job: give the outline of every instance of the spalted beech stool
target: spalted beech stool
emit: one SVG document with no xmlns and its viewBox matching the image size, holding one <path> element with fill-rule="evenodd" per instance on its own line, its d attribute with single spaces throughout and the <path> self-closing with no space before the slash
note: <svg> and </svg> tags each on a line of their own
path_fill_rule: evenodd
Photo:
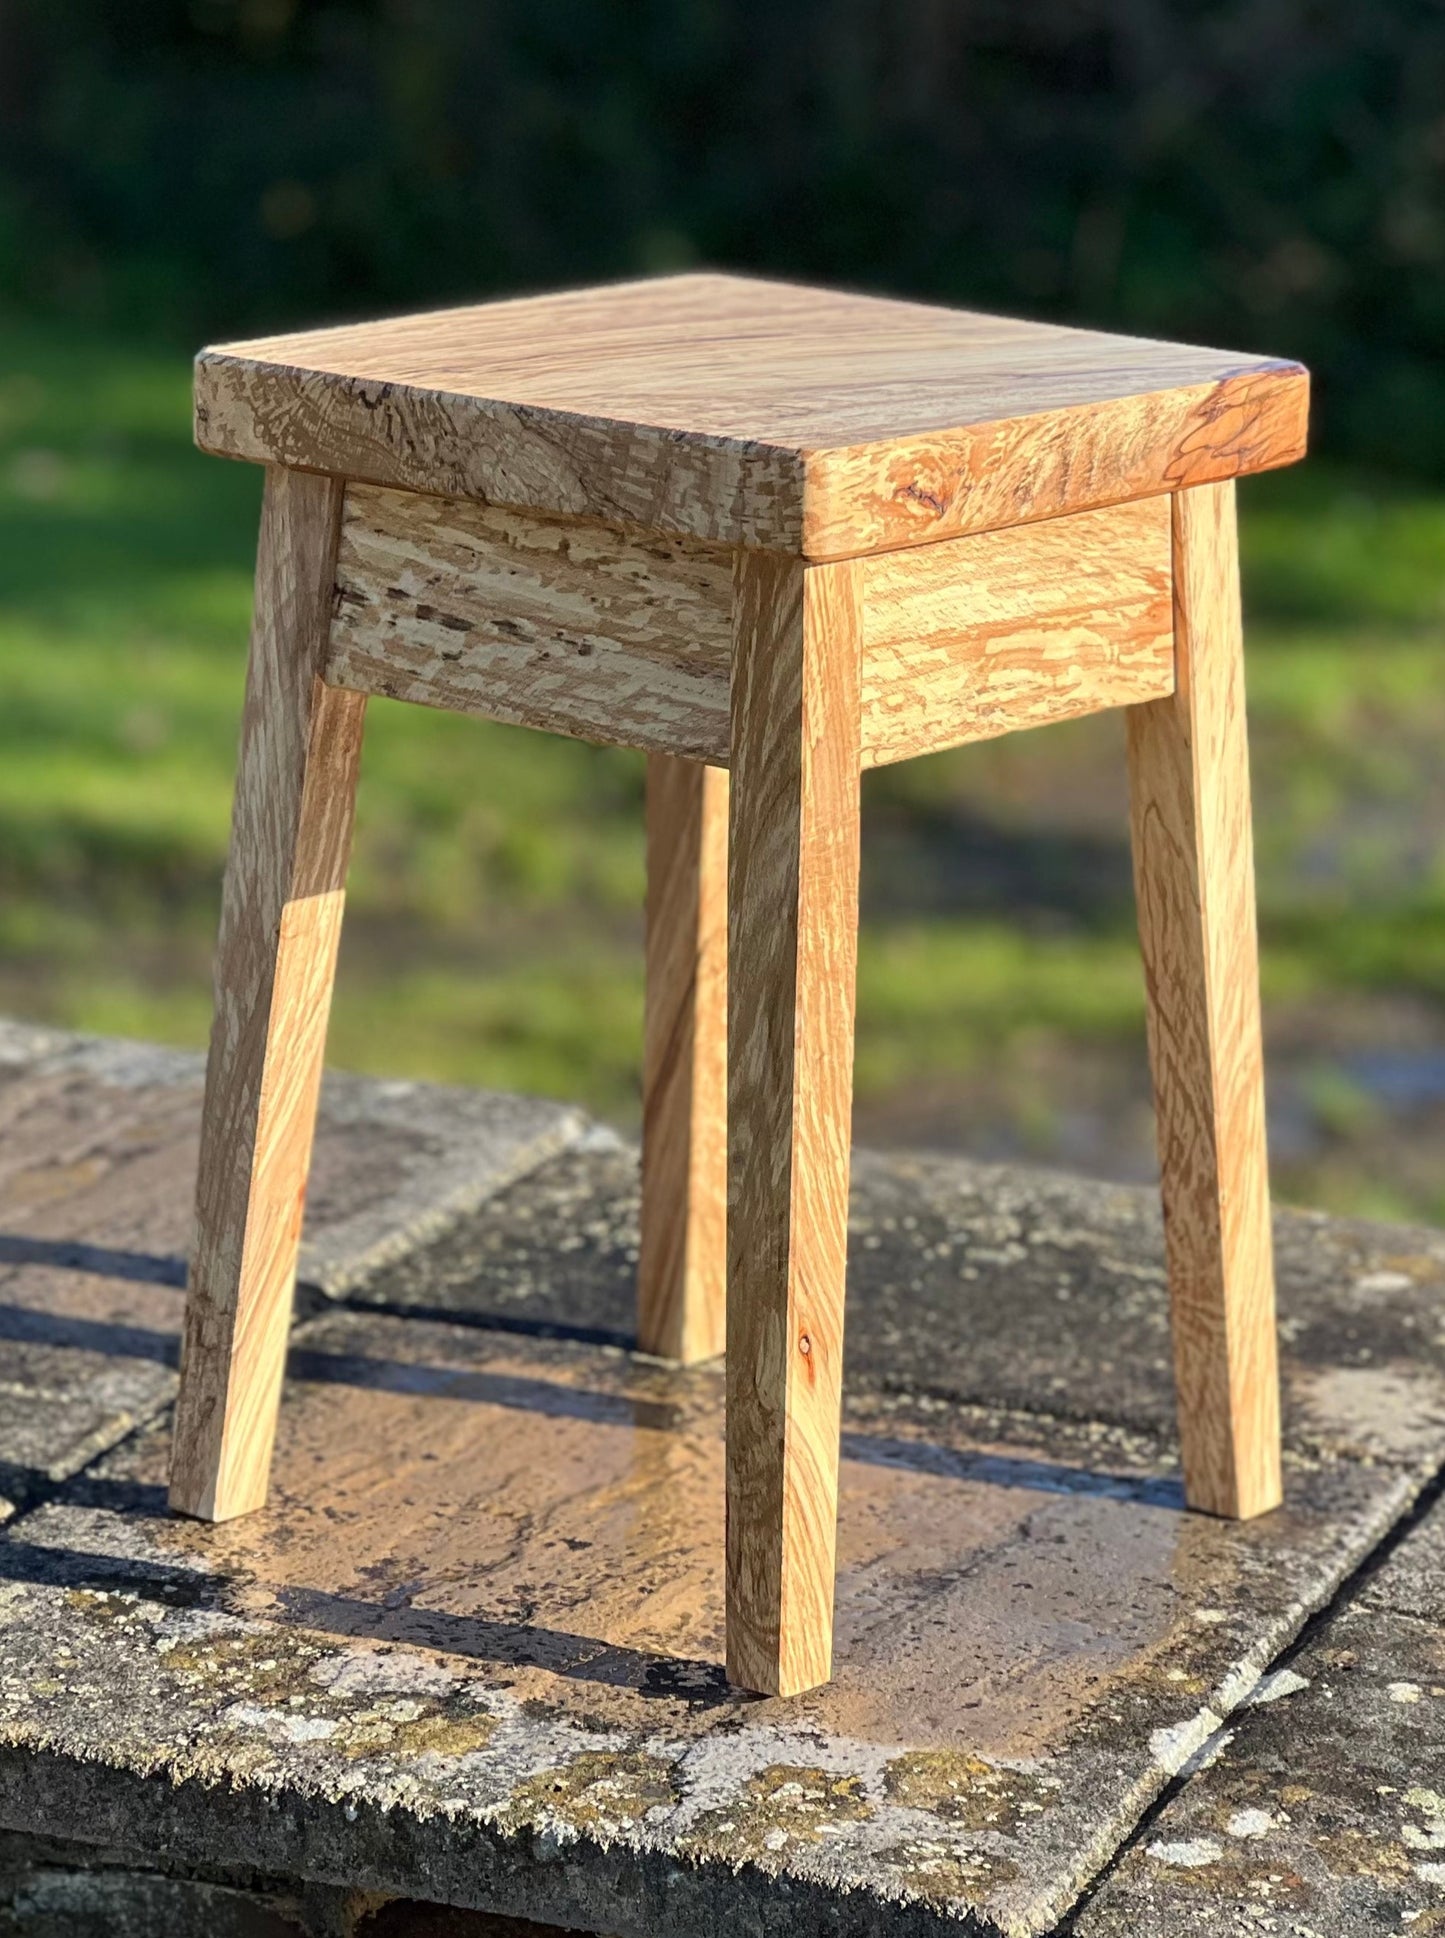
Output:
<svg viewBox="0 0 1445 1938">
<path fill-rule="evenodd" d="M 1253 1516 L 1280 1499 L 1279 1432 L 1233 478 L 1299 458 L 1304 449 L 1308 377 L 1289 363 L 730 277 L 691 275 L 248 342 L 203 352 L 197 367 L 197 439 L 206 450 L 268 465 L 234 821 L 222 916 L 171 1498 L 177 1509 L 217 1521 L 258 1507 L 266 1495 L 368 695 L 390 696 L 643 750 L 648 754 L 647 1003 L 639 1344 L 678 1361 L 727 1351 L 727 1654 L 731 1678 L 755 1691 L 800 1692 L 830 1675 L 849 1157 L 861 769 L 1107 707 L 1127 708 L 1133 843 L 1162 1164 L 1183 1465 L 1189 1502 L 1224 1516 Z"/>
</svg>

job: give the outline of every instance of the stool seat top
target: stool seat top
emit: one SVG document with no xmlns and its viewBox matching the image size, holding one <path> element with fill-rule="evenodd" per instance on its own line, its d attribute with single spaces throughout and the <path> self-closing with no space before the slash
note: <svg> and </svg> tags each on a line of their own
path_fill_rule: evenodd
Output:
<svg viewBox="0 0 1445 1938">
<path fill-rule="evenodd" d="M 414 491 L 464 497 L 738 547 L 763 547 L 823 560 L 932 541 L 1272 468 L 1304 454 L 1309 379 L 1300 365 L 1287 361 L 709 272 L 488 303 L 216 346 L 196 359 L 196 431 L 201 448 L 232 457 L 322 471 Z"/>
</svg>

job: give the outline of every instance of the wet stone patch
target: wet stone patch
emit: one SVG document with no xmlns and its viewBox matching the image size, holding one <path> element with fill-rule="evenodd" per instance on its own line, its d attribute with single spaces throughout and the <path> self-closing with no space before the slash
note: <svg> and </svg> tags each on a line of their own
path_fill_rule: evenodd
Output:
<svg viewBox="0 0 1445 1938">
<path fill-rule="evenodd" d="M 1282 1216 L 1279 1225 L 1288 1432 L 1286 1508 L 1243 1527 L 1185 1513 L 1173 1444 L 1162 1245 L 1153 1194 L 936 1159 L 859 1157 L 853 1210 L 834 1683 L 795 1702 L 755 1701 L 722 1676 L 723 1384 L 718 1364 L 681 1372 L 630 1352 L 637 1157 L 565 1113 L 492 1112 L 481 1103 L 340 1086 L 315 1216 L 346 1242 L 295 1336 L 268 1509 L 217 1529 L 166 1515 L 167 1417 L 198 1072 L 158 1052 L 0 1033 L 0 1205 L 29 1250 L 5 1260 L 13 1315 L 0 1323 L 16 1513 L 0 1534 L 0 1821 L 33 1840 L 62 1832 L 153 1907 L 376 1938 L 419 1903 L 630 1938 L 971 1931 L 1029 1938 L 1078 1915 L 1080 1933 L 1241 1929 L 1349 1931 L 1362 1915 L 1428 1931 L 1439 1846 L 1440 1543 L 1429 1521 L 1287 1667 L 1280 1654 L 1400 1522 L 1445 1457 L 1445 1246 L 1437 1235 Z M 435 1149 L 446 1128 L 480 1142 L 466 1177 Z M 395 1152 L 426 1202 L 384 1194 Z M 1297 1721 L 1315 1707 L 1320 1757 L 1299 1754 Z"/>
<path fill-rule="evenodd" d="M 149 1841 L 213 1864 L 253 1860 L 321 1883 L 442 1897 L 461 1905 L 626 1933 L 690 1933 L 724 1911 L 753 1930 L 876 1930 L 878 1918 L 1045 1932 L 1127 1836 L 1147 1803 L 1246 1695 L 1302 1622 L 1405 1508 L 1417 1482 L 1399 1469 L 1293 1457 L 1289 1507 L 1243 1527 L 1184 1513 L 1168 1452 L 1145 1435 L 866 1389 L 850 1400 L 845 1426 L 835 1682 L 793 1703 L 748 1699 L 721 1679 L 722 1385 L 715 1368 L 681 1373 L 608 1346 L 356 1311 L 321 1315 L 299 1333 L 282 1416 L 272 1505 L 217 1529 L 164 1513 L 165 1429 L 136 1436 L 0 1540 L 0 1809 L 10 1824 L 104 1819 L 104 1799 L 139 1778 Z"/>
<path fill-rule="evenodd" d="M 854 1156 L 845 1378 L 851 1391 L 876 1390 L 1117 1427 L 1168 1445 L 1173 1437 L 1172 1366 L 1161 1218 L 1155 1190 L 941 1157 L 859 1152 Z M 1436 1464 L 1445 1446 L 1445 1233 L 1338 1220 L 1284 1208 L 1275 1223 L 1287 1435 L 1300 1454 Z M 596 1137 L 545 1163 L 440 1238 L 375 1276 L 358 1296 L 398 1309 L 622 1345 L 631 1342 L 638 1207 L 637 1152 Z"/>
</svg>

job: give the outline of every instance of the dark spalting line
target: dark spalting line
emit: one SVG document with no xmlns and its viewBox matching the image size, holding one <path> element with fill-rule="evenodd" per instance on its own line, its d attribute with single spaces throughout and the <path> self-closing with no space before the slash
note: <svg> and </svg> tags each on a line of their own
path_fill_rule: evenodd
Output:
<svg viewBox="0 0 1445 1938">
<path fill-rule="evenodd" d="M 900 488 L 894 496 L 919 504 L 938 516 L 943 516 L 949 508 L 952 499 L 929 491 L 915 483 Z"/>
</svg>

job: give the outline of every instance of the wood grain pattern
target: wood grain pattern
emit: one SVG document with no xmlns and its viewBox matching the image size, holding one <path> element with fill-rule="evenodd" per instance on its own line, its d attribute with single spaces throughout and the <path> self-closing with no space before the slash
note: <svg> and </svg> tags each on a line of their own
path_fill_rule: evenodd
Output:
<svg viewBox="0 0 1445 1938">
<path fill-rule="evenodd" d="M 201 352 L 196 371 L 196 436 L 202 448 L 234 457 L 318 469 L 371 482 L 823 559 L 927 542 L 1139 497 L 1292 462 L 1304 449 L 1308 377 L 1288 362 L 732 276 L 700 273 L 223 345 Z"/>
<path fill-rule="evenodd" d="M 337 605 L 325 675 L 334 684 L 724 766 L 730 757 L 731 563 L 725 554 L 684 541 L 641 540 L 611 529 L 352 485 L 347 492 L 337 570 Z M 1166 497 L 863 560 L 862 756 L 865 767 L 1168 692 L 1173 684 L 1169 501 Z"/>
<path fill-rule="evenodd" d="M 1174 502 L 1177 693 L 1128 714 L 1133 843 L 1159 1137 L 1183 1462 L 1188 1499 L 1193 1506 L 1231 1517 L 1252 1517 L 1281 1499 L 1278 1379 L 1260 1031 L 1253 861 L 1233 485 L 1212 485 L 1179 494 Z"/>
<path fill-rule="evenodd" d="M 861 574 L 855 565 L 808 568 L 768 555 L 741 554 L 737 563 L 729 872 L 728 1105 L 729 1166 L 727 1348 L 727 1662 L 732 1681 L 755 1690 L 789 1695 L 825 1681 L 830 1673 L 850 1139 L 859 836 L 858 682 L 861 647 Z"/>
<path fill-rule="evenodd" d="M 242 739 L 215 975 L 215 1012 L 207 1074 L 197 1192 L 197 1233 L 188 1287 L 170 1495 L 174 1508 L 211 1520 L 225 1520 L 264 1503 L 281 1381 L 344 890 L 365 698 L 324 687 L 318 676 L 326 639 L 342 493 L 337 481 L 272 469 L 264 495 Z"/>
<path fill-rule="evenodd" d="M 647 769 L 647 893 L 641 1227 L 638 1281 L 638 1345 L 642 1351 L 689 1364 L 724 1351 L 727 1164 L 726 1099 L 727 1049 L 726 995 L 727 933 L 728 773 L 718 768 L 653 754 Z"/>
<path fill-rule="evenodd" d="M 1022 345 L 1028 370 L 1010 397 L 1000 379 L 996 419 L 845 451 L 816 453 L 808 462 L 801 548 L 806 557 L 821 559 L 937 541 L 970 532 L 990 531 L 1288 465 L 1305 455 L 1310 381 L 1300 365 L 1064 330 L 1062 343 Z M 1181 379 L 1188 358 L 1212 359 L 1212 374 L 1203 381 L 1163 381 L 1177 356 Z M 1107 370 L 1119 394 L 1100 396 Z M 1076 386 L 1080 401 L 1055 401 Z"/>
<path fill-rule="evenodd" d="M 1165 496 L 919 549 L 875 555 L 863 561 L 862 759 L 870 767 L 1002 733 L 1166 695 L 1174 685 L 1169 498 Z"/>
<path fill-rule="evenodd" d="M 338 556 L 336 610 L 325 676 L 333 684 L 602 741 L 697 759 L 725 754 L 728 716 L 730 563 L 727 555 L 686 541 L 629 537 L 610 527 L 536 518 L 486 507 L 353 485 L 347 491 Z"/>
</svg>

